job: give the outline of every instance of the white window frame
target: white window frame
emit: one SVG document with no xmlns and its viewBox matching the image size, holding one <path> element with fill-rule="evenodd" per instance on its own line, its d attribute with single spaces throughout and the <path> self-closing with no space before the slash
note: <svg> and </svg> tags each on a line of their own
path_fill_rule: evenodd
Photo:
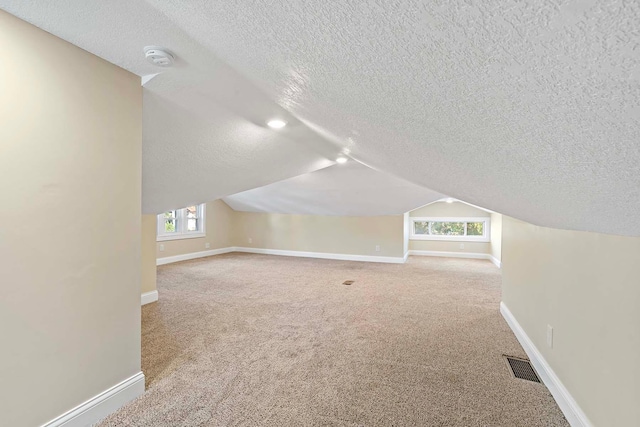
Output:
<svg viewBox="0 0 640 427">
<path fill-rule="evenodd" d="M 206 205 L 205 203 L 197 205 L 197 214 L 200 221 L 200 228 L 195 231 L 187 231 L 187 211 L 186 207 L 181 209 L 176 209 L 176 220 L 177 228 L 175 232 L 165 232 L 164 225 L 165 220 L 164 213 L 159 214 L 157 217 L 157 241 L 178 240 L 182 239 L 199 238 L 206 236 L 205 223 L 206 225 Z"/>
<path fill-rule="evenodd" d="M 410 240 L 452 241 L 483 242 L 490 242 L 490 217 L 411 217 Z M 415 234 L 415 222 L 424 222 L 422 221 L 435 222 L 465 222 L 465 235 L 467 228 L 467 223 L 472 222 L 482 222 L 484 223 L 482 236 L 467 236 L 427 235 L 419 234 Z"/>
</svg>

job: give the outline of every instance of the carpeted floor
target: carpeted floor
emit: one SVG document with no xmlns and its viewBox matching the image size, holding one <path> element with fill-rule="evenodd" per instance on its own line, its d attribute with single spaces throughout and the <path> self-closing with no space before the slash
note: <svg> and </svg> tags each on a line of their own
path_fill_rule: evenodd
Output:
<svg viewBox="0 0 640 427">
<path fill-rule="evenodd" d="M 499 313 L 500 271 L 489 261 L 420 257 L 411 257 L 405 265 L 365 263 L 245 254 L 229 254 L 158 267 L 159 302 L 142 307 L 142 367 L 147 379 L 147 392 L 103 421 L 100 426 L 544 426 L 565 426 L 569 425 L 544 385 L 511 378 L 502 354 L 527 357 Z M 341 284 L 346 280 L 355 280 L 351 287 Z"/>
</svg>

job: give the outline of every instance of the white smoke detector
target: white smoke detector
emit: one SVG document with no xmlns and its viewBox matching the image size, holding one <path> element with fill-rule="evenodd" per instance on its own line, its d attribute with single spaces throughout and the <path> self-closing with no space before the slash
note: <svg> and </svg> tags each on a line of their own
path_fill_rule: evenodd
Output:
<svg viewBox="0 0 640 427">
<path fill-rule="evenodd" d="M 145 58 L 152 64 L 156 66 L 163 67 L 169 67 L 173 65 L 175 58 L 173 54 L 165 48 L 160 47 L 156 46 L 148 46 L 144 48 Z"/>
</svg>

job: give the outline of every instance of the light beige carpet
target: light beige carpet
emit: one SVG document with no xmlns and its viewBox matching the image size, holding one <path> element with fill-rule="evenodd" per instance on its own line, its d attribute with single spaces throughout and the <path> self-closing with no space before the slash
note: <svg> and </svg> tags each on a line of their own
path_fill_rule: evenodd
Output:
<svg viewBox="0 0 640 427">
<path fill-rule="evenodd" d="M 527 356 L 499 313 L 500 291 L 500 271 L 488 261 L 419 257 L 411 257 L 405 265 L 365 263 L 243 254 L 230 254 L 158 267 L 159 302 L 143 307 L 142 367 L 147 379 L 147 392 L 105 420 L 101 426 L 541 426 L 564 426 L 568 425 L 545 386 L 512 378 L 501 355 Z M 346 280 L 355 280 L 352 286 L 341 285 Z"/>
</svg>

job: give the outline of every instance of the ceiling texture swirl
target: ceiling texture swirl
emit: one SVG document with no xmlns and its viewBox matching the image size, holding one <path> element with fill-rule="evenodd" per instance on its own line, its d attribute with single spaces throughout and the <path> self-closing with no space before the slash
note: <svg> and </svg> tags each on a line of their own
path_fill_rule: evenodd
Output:
<svg viewBox="0 0 640 427">
<path fill-rule="evenodd" d="M 100 0 L 20 1 L 0 0 L 0 8 L 144 78 L 143 134 L 143 211 L 147 214 L 222 197 L 236 209 L 292 213 L 366 215 L 399 213 L 448 196 L 542 226 L 636 236 L 640 236 L 640 1 L 553 0 L 461 2 L 404 0 L 284 1 L 220 1 Z M 143 46 L 165 46 L 177 56 L 175 67 L 159 69 L 144 60 Z M 284 129 L 270 129 L 265 122 L 275 116 L 289 122 Z M 334 159 L 345 150 L 354 161 L 337 166 Z"/>
</svg>

